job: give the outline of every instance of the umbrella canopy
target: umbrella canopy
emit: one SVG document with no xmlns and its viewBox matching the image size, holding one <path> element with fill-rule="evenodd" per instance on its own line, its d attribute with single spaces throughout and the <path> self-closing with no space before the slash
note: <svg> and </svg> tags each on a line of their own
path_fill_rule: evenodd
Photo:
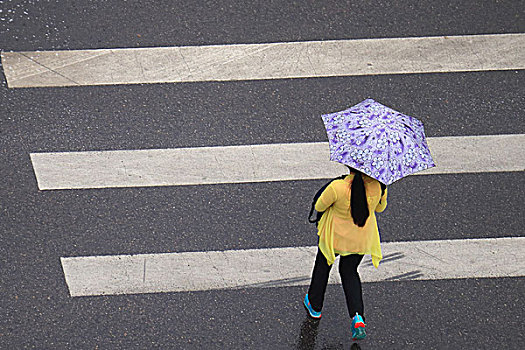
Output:
<svg viewBox="0 0 525 350">
<path fill-rule="evenodd" d="M 330 147 L 330 159 L 354 168 L 387 185 L 408 175 L 435 166 L 425 139 L 423 124 L 415 118 L 402 114 L 371 99 L 367 99 L 346 110 L 322 116 L 328 136 Z"/>
</svg>

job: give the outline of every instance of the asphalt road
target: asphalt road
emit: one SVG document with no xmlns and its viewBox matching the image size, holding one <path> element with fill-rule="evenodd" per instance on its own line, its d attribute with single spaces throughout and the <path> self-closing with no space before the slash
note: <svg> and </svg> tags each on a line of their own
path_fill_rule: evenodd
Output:
<svg viewBox="0 0 525 350">
<path fill-rule="evenodd" d="M 270 349 L 350 349 L 349 322 L 341 286 L 329 286 L 321 323 L 309 321 L 301 305 L 304 287 L 295 287 L 70 298 L 59 260 L 60 256 L 148 253 L 298 246 L 316 244 L 315 230 L 306 220 L 311 198 L 325 180 L 198 186 L 55 191 L 38 191 L 29 156 L 31 152 L 157 148 L 326 141 L 319 114 L 340 110 L 369 96 L 424 121 L 427 136 L 525 134 L 524 71 L 399 75 L 256 81 L 51 88 L 7 89 L 4 75 L 0 74 L 0 349 Z M 294 3 L 287 1 L 266 1 L 248 5 L 241 1 L 171 2 L 108 1 L 1 1 L 0 50 L 71 49 L 186 45 L 525 32 L 525 1 L 460 1 L 337 2 L 333 1 Z M 368 283 L 363 286 L 369 338 L 360 345 L 365 349 L 521 349 L 524 343 L 524 278 L 502 278 Z M 507 173 L 413 176 L 391 186 L 388 209 L 379 218 L 384 241 L 523 236 L 525 221 L 520 204 L 525 185 L 524 172 Z"/>
</svg>

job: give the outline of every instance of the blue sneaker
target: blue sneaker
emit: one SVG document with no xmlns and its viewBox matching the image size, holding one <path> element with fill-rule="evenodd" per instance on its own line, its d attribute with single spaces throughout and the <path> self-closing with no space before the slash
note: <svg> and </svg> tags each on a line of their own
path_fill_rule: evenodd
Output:
<svg viewBox="0 0 525 350">
<path fill-rule="evenodd" d="M 357 313 L 356 314 L 352 320 L 352 339 L 355 340 L 363 339 L 366 337 L 365 324 L 362 317 Z"/>
<path fill-rule="evenodd" d="M 314 311 L 310 303 L 308 296 L 308 294 L 306 294 L 304 300 L 304 305 L 307 310 L 312 318 L 319 319 L 321 318 L 321 312 Z"/>
</svg>

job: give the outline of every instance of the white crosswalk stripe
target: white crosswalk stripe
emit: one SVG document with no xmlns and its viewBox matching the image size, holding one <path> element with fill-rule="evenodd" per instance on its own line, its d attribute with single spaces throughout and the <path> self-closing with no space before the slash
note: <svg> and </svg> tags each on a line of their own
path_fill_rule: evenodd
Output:
<svg viewBox="0 0 525 350">
<path fill-rule="evenodd" d="M 297 286 L 308 285 L 317 247 L 291 247 L 284 248 L 199 252 L 60 258 L 71 296 L 86 296 L 116 294 L 197 291 L 216 289 Z M 525 250 L 525 236 L 504 238 L 402 242 L 382 243 L 385 258 L 377 270 L 369 263 L 360 264 L 360 274 L 363 282 L 373 282 L 403 280 L 423 280 L 467 278 L 525 277 L 525 259 L 519 259 Z M 331 276 L 331 283 L 340 283 L 336 264 Z"/>
<path fill-rule="evenodd" d="M 346 171 L 342 165 L 329 161 L 329 151 L 327 142 L 319 143 L 302 143 L 190 148 L 147 150 L 84 152 L 32 153 L 31 158 L 40 190 L 126 187 L 192 185 L 257 182 L 333 178 Z M 525 133 L 514 135 L 504 135 L 428 138 L 428 143 L 437 166 L 416 174 L 421 175 L 457 173 L 523 171 L 525 167 Z"/>
<path fill-rule="evenodd" d="M 248 80 L 394 74 L 504 70 L 525 69 L 525 33 L 505 34 L 347 40 L 297 42 L 179 47 L 119 49 L 19 52 L 2 52 L 2 61 L 8 84 L 10 88 L 23 87 L 73 86 L 153 83 Z"/>
</svg>

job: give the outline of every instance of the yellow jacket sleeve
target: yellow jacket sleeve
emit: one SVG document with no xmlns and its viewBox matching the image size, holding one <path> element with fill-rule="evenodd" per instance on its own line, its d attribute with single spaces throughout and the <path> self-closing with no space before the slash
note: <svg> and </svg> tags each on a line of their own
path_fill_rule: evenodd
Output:
<svg viewBox="0 0 525 350">
<path fill-rule="evenodd" d="M 387 205 L 387 193 L 388 189 L 385 189 L 385 191 L 382 197 L 381 198 L 380 202 L 378 204 L 375 209 L 376 212 L 383 212 L 385 209 Z"/>
<path fill-rule="evenodd" d="M 337 198 L 336 193 L 332 186 L 330 184 L 323 192 L 317 201 L 315 205 L 315 210 L 319 212 L 323 212 L 335 202 Z"/>
</svg>

